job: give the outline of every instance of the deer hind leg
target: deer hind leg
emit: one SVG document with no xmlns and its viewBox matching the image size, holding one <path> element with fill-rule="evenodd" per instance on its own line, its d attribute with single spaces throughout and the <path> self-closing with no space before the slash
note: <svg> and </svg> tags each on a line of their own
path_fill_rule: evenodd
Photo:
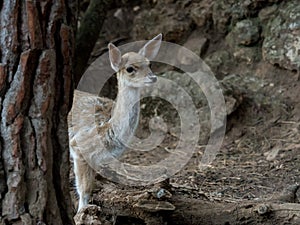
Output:
<svg viewBox="0 0 300 225">
<path fill-rule="evenodd" d="M 78 211 L 83 207 L 88 204 L 90 199 L 91 193 L 93 189 L 95 176 L 95 172 L 88 164 L 83 158 L 77 157 L 75 158 L 74 159 L 74 170 L 76 182 L 76 188 L 79 195 Z"/>
</svg>

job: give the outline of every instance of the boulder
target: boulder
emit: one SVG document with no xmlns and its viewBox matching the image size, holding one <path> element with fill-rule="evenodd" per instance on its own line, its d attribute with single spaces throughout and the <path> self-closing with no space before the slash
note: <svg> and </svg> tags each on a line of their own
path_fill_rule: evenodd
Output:
<svg viewBox="0 0 300 225">
<path fill-rule="evenodd" d="M 139 40 L 148 39 L 154 35 L 154 34 L 163 33 L 164 37 L 163 36 L 164 41 L 171 41 L 177 43 L 179 43 L 186 38 L 189 33 L 191 29 L 192 22 L 191 18 L 187 16 L 185 11 L 178 11 L 175 6 L 174 7 L 164 8 L 166 7 L 160 8 L 153 8 L 149 10 L 142 10 L 135 18 L 132 32 L 132 36 L 135 40 Z"/>
<path fill-rule="evenodd" d="M 260 31 L 259 27 L 255 21 L 250 19 L 246 19 L 238 22 L 236 24 L 232 31 L 227 35 L 226 40 L 229 44 L 231 46 L 241 45 L 248 46 L 255 44 L 258 41 L 260 37 Z"/>
<path fill-rule="evenodd" d="M 193 3 L 193 4 L 191 7 L 191 13 L 190 11 L 191 17 L 194 22 L 198 27 L 202 27 L 206 25 L 209 20 L 211 20 L 212 14 L 212 10 L 213 2 L 210 0 L 204 0 L 206 1 L 201 1 L 197 3 Z"/>
<path fill-rule="evenodd" d="M 263 42 L 262 50 L 262 54 L 264 59 L 272 64 L 279 65 L 279 66 L 289 70 L 299 70 L 300 66 L 300 5 L 298 1 L 291 1 L 287 2 L 284 2 L 278 11 L 277 16 L 270 20 L 267 25 L 264 31 L 265 38 Z"/>
<path fill-rule="evenodd" d="M 214 1 L 212 16 L 215 28 L 217 29 L 219 33 L 227 34 L 234 25 L 239 21 L 246 18 L 251 18 L 256 17 L 259 10 L 269 5 L 282 1 L 283 0 L 251 0 L 243 1 L 223 0 Z"/>
</svg>

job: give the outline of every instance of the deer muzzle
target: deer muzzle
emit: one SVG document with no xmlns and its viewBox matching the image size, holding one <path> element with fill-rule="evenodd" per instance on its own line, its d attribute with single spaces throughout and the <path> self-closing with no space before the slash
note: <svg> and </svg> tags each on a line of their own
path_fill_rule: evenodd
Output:
<svg viewBox="0 0 300 225">
<path fill-rule="evenodd" d="M 149 74 L 148 74 L 146 78 L 147 78 L 145 83 L 155 83 L 157 80 L 157 76 L 152 73 L 151 73 Z"/>
</svg>

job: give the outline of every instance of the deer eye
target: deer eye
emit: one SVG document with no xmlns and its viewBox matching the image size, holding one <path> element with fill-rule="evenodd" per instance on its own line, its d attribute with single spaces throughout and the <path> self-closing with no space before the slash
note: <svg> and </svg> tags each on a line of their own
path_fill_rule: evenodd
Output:
<svg viewBox="0 0 300 225">
<path fill-rule="evenodd" d="M 126 71 L 129 73 L 131 73 L 135 71 L 135 69 L 131 66 L 130 66 L 126 68 Z"/>
</svg>

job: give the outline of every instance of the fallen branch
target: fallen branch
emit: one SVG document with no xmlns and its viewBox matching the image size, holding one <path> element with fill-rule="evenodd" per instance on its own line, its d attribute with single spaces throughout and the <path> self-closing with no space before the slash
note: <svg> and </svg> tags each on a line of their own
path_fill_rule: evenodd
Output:
<svg viewBox="0 0 300 225">
<path fill-rule="evenodd" d="M 80 211 L 75 217 L 76 224 L 124 224 L 126 219 L 135 218 L 139 221 L 143 221 L 146 225 L 170 224 L 175 225 L 236 224 L 290 224 L 300 224 L 300 204 L 297 203 L 296 193 L 300 185 L 286 188 L 279 197 L 275 199 L 255 201 L 242 201 L 230 203 L 210 201 L 204 197 L 201 199 L 193 199 L 185 196 L 181 190 L 174 190 L 173 196 L 164 188 L 157 187 L 141 190 L 130 191 L 122 189 L 118 186 L 110 183 L 102 184 L 102 190 L 94 196 L 94 203 L 97 205 L 90 205 Z M 283 199 L 295 202 L 283 202 Z M 117 218 L 122 218 L 122 222 Z M 135 224 L 140 224 L 136 221 Z"/>
</svg>

